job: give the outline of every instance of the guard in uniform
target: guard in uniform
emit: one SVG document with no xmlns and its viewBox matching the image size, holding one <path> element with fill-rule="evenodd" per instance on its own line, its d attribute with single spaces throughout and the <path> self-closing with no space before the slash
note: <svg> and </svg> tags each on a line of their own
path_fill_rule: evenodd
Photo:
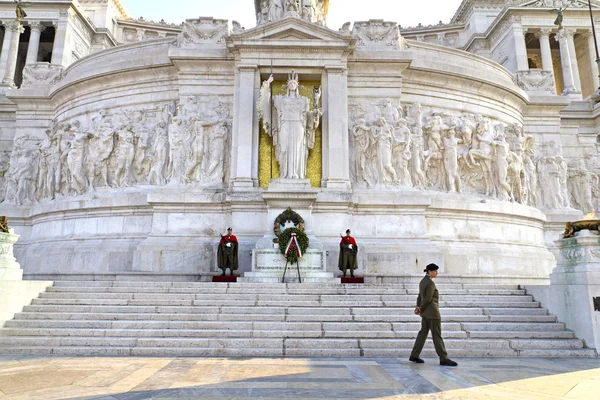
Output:
<svg viewBox="0 0 600 400">
<path fill-rule="evenodd" d="M 421 281 L 419 285 L 419 296 L 417 299 L 417 306 L 414 312 L 422 317 L 422 327 L 419 332 L 411 354 L 409 360 L 416 363 L 423 363 L 424 361 L 419 357 L 424 345 L 430 330 L 431 331 L 435 349 L 440 359 L 440 365 L 451 366 L 458 366 L 456 362 L 449 359 L 441 333 L 441 318 L 439 310 L 439 293 L 433 279 L 437 277 L 439 267 L 435 264 L 429 264 L 424 271 L 426 275 Z"/>
<path fill-rule="evenodd" d="M 234 271 L 238 270 L 238 241 L 236 237 L 232 233 L 232 229 L 230 226 L 227 230 L 227 235 L 221 237 L 220 243 L 218 248 L 218 252 L 217 256 L 218 260 L 218 267 L 223 271 L 222 276 L 226 276 L 226 271 L 229 267 L 230 271 L 230 275 L 233 276 Z"/>
<path fill-rule="evenodd" d="M 341 271 L 343 272 L 343 276 L 346 277 L 347 270 L 350 270 L 351 277 L 354 277 L 354 270 L 358 269 L 358 246 L 355 240 L 351 235 L 351 231 L 348 229 L 346 232 L 346 236 L 342 237 L 340 244 L 340 250 L 338 266 Z"/>
</svg>

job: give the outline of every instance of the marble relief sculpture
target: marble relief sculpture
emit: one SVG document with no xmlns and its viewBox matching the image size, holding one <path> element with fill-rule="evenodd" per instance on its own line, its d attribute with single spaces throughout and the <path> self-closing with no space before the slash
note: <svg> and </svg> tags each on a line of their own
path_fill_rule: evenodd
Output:
<svg viewBox="0 0 600 400">
<path fill-rule="evenodd" d="M 170 183 L 222 185 L 228 164 L 227 158 L 230 132 L 229 106 L 215 99 L 202 99 L 191 97 L 183 100 L 178 106 L 169 104 L 147 109 L 125 109 L 111 114 L 104 108 L 89 118 L 90 124 L 85 124 L 84 119 L 65 122 L 54 121 L 43 139 L 25 135 L 17 138 L 2 178 L 0 190 L 2 199 L 17 204 L 25 204 L 54 199 L 58 196 L 76 196 L 104 188 L 121 188 L 144 185 L 165 185 Z"/>
<path fill-rule="evenodd" d="M 378 103 L 367 103 L 351 106 L 350 140 L 353 151 L 352 177 L 357 187 L 377 188 L 410 187 L 456 193 L 473 194 L 548 209 L 570 208 L 572 203 L 578 208 L 586 211 L 592 208 L 594 182 L 600 182 L 600 178 L 582 161 L 573 161 L 568 165 L 559 146 L 554 140 L 544 143 L 540 152 L 536 147 L 535 138 L 524 134 L 522 124 L 505 124 L 478 114 L 461 115 L 424 109 L 418 103 L 396 108 L 390 99 L 385 99 Z"/>
<path fill-rule="evenodd" d="M 257 24 L 260 25 L 271 22 L 274 22 L 286 17 L 292 17 L 301 18 L 307 21 L 324 25 L 325 23 L 325 0 L 261 0 L 257 15 Z"/>
<path fill-rule="evenodd" d="M 299 94 L 299 84 L 298 75 L 293 72 L 288 76 L 287 86 L 287 95 L 271 96 L 271 84 L 273 80 L 273 76 L 263 83 L 258 102 L 259 116 L 262 120 L 264 130 L 272 137 L 277 161 L 280 167 L 280 178 L 285 179 L 306 179 L 307 162 L 309 150 L 314 148 L 315 140 L 315 133 L 320 123 L 321 109 L 310 110 L 310 99 Z"/>
</svg>

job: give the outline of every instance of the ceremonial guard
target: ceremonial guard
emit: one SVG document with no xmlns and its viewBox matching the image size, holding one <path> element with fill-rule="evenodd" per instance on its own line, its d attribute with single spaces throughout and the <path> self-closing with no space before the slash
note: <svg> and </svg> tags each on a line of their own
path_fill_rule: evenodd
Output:
<svg viewBox="0 0 600 400">
<path fill-rule="evenodd" d="M 351 235 L 350 228 L 346 232 L 346 236 L 342 237 L 340 244 L 340 250 L 338 268 L 343 272 L 343 276 L 345 277 L 348 269 L 350 270 L 351 277 L 354 277 L 354 270 L 358 269 L 358 246 L 355 240 Z"/>
<path fill-rule="evenodd" d="M 238 242 L 236 237 L 232 233 L 232 229 L 231 227 L 227 229 L 227 235 L 221 237 L 220 243 L 218 248 L 218 252 L 217 256 L 218 260 L 218 267 L 223 271 L 222 276 L 226 276 L 226 271 L 229 267 L 230 271 L 230 275 L 233 276 L 234 271 L 238 270 Z"/>
<path fill-rule="evenodd" d="M 440 365 L 449 366 L 458 366 L 456 362 L 449 359 L 441 333 L 441 318 L 439 310 L 439 293 L 433 279 L 437 277 L 439 267 L 435 264 L 429 264 L 424 271 L 426 275 L 421 281 L 419 285 L 419 295 L 417 299 L 417 306 L 414 312 L 422 317 L 422 327 L 419 332 L 411 354 L 409 360 L 416 363 L 424 363 L 424 361 L 419 357 L 424 345 L 430 330 L 431 331 L 435 349 L 440 359 Z"/>
</svg>

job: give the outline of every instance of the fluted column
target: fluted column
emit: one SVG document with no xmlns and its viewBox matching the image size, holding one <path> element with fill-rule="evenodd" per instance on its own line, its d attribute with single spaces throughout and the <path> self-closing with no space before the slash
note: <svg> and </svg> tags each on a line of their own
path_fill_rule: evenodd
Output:
<svg viewBox="0 0 600 400">
<path fill-rule="evenodd" d="M 41 33 L 47 28 L 39 21 L 30 21 L 29 26 L 31 30 L 30 38 L 26 61 L 26 66 L 38 62 L 38 56 L 39 50 Z"/>
<path fill-rule="evenodd" d="M 579 91 L 582 89 L 580 76 L 575 45 L 574 40 L 575 29 L 566 29 L 565 32 L 569 49 L 570 60 L 571 62 L 571 67 L 573 72 L 574 84 L 575 88 Z"/>
<path fill-rule="evenodd" d="M 594 90 L 600 86 L 599 75 L 599 70 L 598 66 L 596 48 L 593 33 L 591 29 L 590 29 L 584 34 L 587 38 L 588 42 L 588 49 L 590 57 L 590 64 L 592 73 Z"/>
<path fill-rule="evenodd" d="M 563 95 L 567 95 L 581 93 L 575 87 L 574 79 L 573 75 L 571 59 L 568 42 L 567 36 L 565 33 L 564 29 L 559 29 L 556 39 L 559 43 L 560 47 L 561 60 L 563 77 L 564 83 L 564 88 Z"/>
<path fill-rule="evenodd" d="M 550 41 L 550 35 L 552 30 L 547 28 L 543 28 L 535 35 L 539 38 L 542 62 L 542 70 L 547 71 L 553 72 L 554 70 L 552 56 Z"/>
<path fill-rule="evenodd" d="M 12 21 L 6 25 L 8 30 L 10 30 L 11 34 L 9 45 L 9 50 L 7 60 L 6 68 L 2 85 L 14 87 L 14 80 L 16 69 L 17 60 L 19 43 L 21 32 L 22 34 L 24 30 L 21 24 L 17 21 Z"/>
<path fill-rule="evenodd" d="M 5 32 L 3 41 L 2 46 L 2 50 L 0 56 L 0 78 L 4 77 L 5 72 L 7 63 L 12 32 L 8 28 L 8 24 L 12 21 L 1 21 L 5 28 Z"/>
<path fill-rule="evenodd" d="M 523 28 L 521 24 L 513 24 L 513 32 L 515 47 L 517 71 L 525 71 L 529 70 L 529 65 L 528 61 L 525 34 L 527 30 Z"/>
</svg>

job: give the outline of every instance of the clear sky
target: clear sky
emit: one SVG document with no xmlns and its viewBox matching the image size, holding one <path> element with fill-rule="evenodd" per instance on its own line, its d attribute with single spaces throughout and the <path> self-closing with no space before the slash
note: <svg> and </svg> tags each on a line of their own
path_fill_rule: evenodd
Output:
<svg viewBox="0 0 600 400">
<path fill-rule="evenodd" d="M 438 23 L 441 19 L 445 23 L 449 22 L 462 0 L 330 0 L 330 7 L 328 21 L 328 26 L 333 29 L 338 29 L 347 21 L 364 21 L 370 19 L 382 19 L 398 22 L 402 27 L 414 26 L 420 23 L 425 25 Z M 254 5 L 254 0 L 121 0 L 133 16 L 157 21 L 163 19 L 168 22 L 180 23 L 184 20 L 201 16 L 213 17 L 223 19 L 236 20 L 248 28 L 255 26 Z"/>
</svg>

